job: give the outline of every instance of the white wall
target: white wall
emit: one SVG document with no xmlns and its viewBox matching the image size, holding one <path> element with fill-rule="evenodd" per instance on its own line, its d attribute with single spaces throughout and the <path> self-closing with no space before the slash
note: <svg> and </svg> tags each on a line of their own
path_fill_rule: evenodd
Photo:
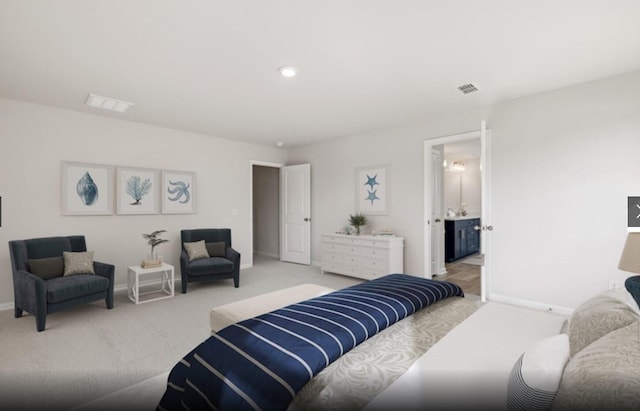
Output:
<svg viewBox="0 0 640 411">
<path fill-rule="evenodd" d="M 147 246 L 141 235 L 157 229 L 166 229 L 169 243 L 157 247 L 165 261 L 175 265 L 179 275 L 180 228 L 231 227 L 233 245 L 242 255 L 242 266 L 252 265 L 250 238 L 250 161 L 285 162 L 287 155 L 285 150 L 260 146 L 88 114 L 0 98 L 0 195 L 2 199 L 3 226 L 0 230 L 0 277 L 0 306 L 13 302 L 11 270 L 7 242 L 11 240 L 47 236 L 81 234 L 86 236 L 88 248 L 95 251 L 95 259 L 116 265 L 116 286 L 126 285 L 127 266 L 139 263 L 146 254 Z M 60 169 L 62 161 L 71 161 L 152 168 L 193 171 L 197 173 L 197 213 L 184 215 L 62 216 L 60 204 Z M 237 215 L 232 215 L 231 209 L 237 209 Z"/>
<path fill-rule="evenodd" d="M 404 268 L 407 273 L 423 276 L 424 244 L 424 162 L 423 155 L 425 138 L 432 138 L 479 129 L 483 114 L 478 112 L 439 114 L 437 122 L 382 130 L 375 132 L 292 149 L 289 156 L 290 163 L 311 163 L 312 197 L 312 261 L 318 265 L 320 260 L 320 237 L 322 233 L 339 231 L 346 225 L 349 215 L 355 213 L 355 169 L 359 167 L 387 164 L 389 190 L 388 215 L 381 216 L 373 215 L 368 217 L 369 223 L 362 230 L 366 233 L 386 227 L 395 229 L 396 234 L 405 238 Z"/>
<path fill-rule="evenodd" d="M 607 288 L 609 279 L 622 281 L 631 274 L 616 270 L 625 239 L 627 196 L 640 196 L 640 71 L 631 74 L 551 92 L 498 105 L 491 119 L 493 141 L 492 160 L 494 274 L 491 286 L 494 295 L 555 305 L 573 307 L 589 296 Z"/>
<path fill-rule="evenodd" d="M 626 233 L 626 197 L 640 195 L 640 72 L 498 104 L 489 110 L 426 115 L 423 123 L 354 136 L 289 150 L 289 164 L 311 162 L 312 184 L 312 261 L 320 261 L 320 234 L 341 229 L 355 209 L 355 168 L 370 165 L 389 164 L 389 216 L 372 216 L 365 231 L 389 226 L 405 239 L 405 272 L 422 275 L 424 242 L 423 140 L 479 129 L 481 119 L 486 119 L 492 131 L 492 213 L 493 274 L 489 298 L 569 308 L 607 287 L 610 278 L 622 282 L 629 274 L 616 269 Z M 243 254 L 243 265 L 249 261 L 249 160 L 285 162 L 287 155 L 285 151 L 57 109 L 0 99 L 0 194 L 3 198 L 3 226 L 0 230 L 0 243 L 12 239 L 77 233 L 87 235 L 89 247 L 95 249 L 97 258 L 116 263 L 118 283 L 125 284 L 126 266 L 137 262 L 147 252 L 141 233 L 160 228 L 169 229 L 171 242 L 161 250 L 166 260 L 177 263 L 179 228 L 203 226 L 230 226 L 234 231 L 234 244 Z M 60 162 L 66 160 L 197 171 L 200 194 L 198 215 L 146 216 L 64 217 L 60 215 Z M 0 249 L 0 274 L 0 304 L 13 300 L 7 247 Z M 231 208 L 238 208 L 238 216 L 231 216 Z"/>
<path fill-rule="evenodd" d="M 405 238 L 405 272 L 417 275 L 423 274 L 423 140 L 479 129 L 480 119 L 486 119 L 492 131 L 492 182 L 493 224 L 493 275 L 490 286 L 490 299 L 561 309 L 572 308 L 588 297 L 607 288 L 609 278 L 622 282 L 629 274 L 616 269 L 626 233 L 626 197 L 640 194 L 640 72 L 499 104 L 488 111 L 459 113 L 456 117 L 438 115 L 420 125 L 378 131 L 291 150 L 290 161 L 312 163 L 312 260 L 320 260 L 320 234 L 340 229 L 354 210 L 354 171 L 357 166 L 390 164 L 389 215 L 370 217 L 372 228 L 388 226 Z"/>
</svg>

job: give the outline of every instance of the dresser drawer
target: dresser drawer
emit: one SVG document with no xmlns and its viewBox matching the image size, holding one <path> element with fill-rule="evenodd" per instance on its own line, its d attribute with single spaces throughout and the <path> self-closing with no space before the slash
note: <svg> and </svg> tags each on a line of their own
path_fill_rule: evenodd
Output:
<svg viewBox="0 0 640 411">
<path fill-rule="evenodd" d="M 329 263 L 343 263 L 347 261 L 347 257 L 343 254 L 330 252 L 324 252 L 322 256 L 322 264 Z"/>
<path fill-rule="evenodd" d="M 351 247 L 347 245 L 341 244 L 327 243 L 323 243 L 322 249 L 323 253 L 327 252 L 332 253 L 350 253 L 351 251 L 350 252 Z"/>
<path fill-rule="evenodd" d="M 359 238 L 359 236 L 346 236 L 342 237 L 324 236 L 323 239 L 323 243 L 332 244 L 338 244 L 352 246 L 361 246 L 381 248 L 390 248 L 390 241 L 387 239 L 369 239 Z"/>
<path fill-rule="evenodd" d="M 357 236 L 325 234 L 322 238 L 322 245 L 321 268 L 323 272 L 329 272 L 351 276 L 364 279 L 372 279 L 392 273 L 403 273 L 403 239 L 399 237 L 379 237 L 367 235 Z"/>
<path fill-rule="evenodd" d="M 359 256 L 371 258 L 385 258 L 389 254 L 388 250 L 370 247 L 353 247 L 353 253 Z"/>
</svg>

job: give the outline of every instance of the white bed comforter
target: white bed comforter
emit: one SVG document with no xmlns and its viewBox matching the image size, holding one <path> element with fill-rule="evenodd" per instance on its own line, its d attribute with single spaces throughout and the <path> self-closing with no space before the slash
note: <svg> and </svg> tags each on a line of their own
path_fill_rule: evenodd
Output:
<svg viewBox="0 0 640 411">
<path fill-rule="evenodd" d="M 362 343 L 323 370 L 299 391 L 289 407 L 289 411 L 330 410 L 334 411 L 359 410 L 407 371 L 414 362 L 447 333 L 477 310 L 481 304 L 477 299 L 452 297 L 436 303 L 410 316 Z"/>
<path fill-rule="evenodd" d="M 490 302 L 484 305 L 441 339 L 423 355 L 392 385 L 367 405 L 365 411 L 383 411 L 397 409 L 407 411 L 428 409 L 447 410 L 486 409 L 497 410 L 506 409 L 507 386 L 510 372 L 521 354 L 535 345 L 541 339 L 558 334 L 567 317 L 546 312 L 500 303 Z"/>
</svg>

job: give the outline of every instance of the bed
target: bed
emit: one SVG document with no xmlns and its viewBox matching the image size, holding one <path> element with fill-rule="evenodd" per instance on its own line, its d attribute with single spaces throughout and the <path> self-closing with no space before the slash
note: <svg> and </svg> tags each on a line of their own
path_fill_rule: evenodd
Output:
<svg viewBox="0 0 640 411">
<path fill-rule="evenodd" d="M 209 408 L 232 409 L 355 409 L 361 408 L 408 369 L 410 365 L 436 341 L 478 308 L 479 303 L 463 298 L 463 291 L 455 284 L 399 274 L 387 276 L 285 307 L 230 326 L 213 335 L 181 360 L 170 372 L 166 391 L 157 409 Z M 319 317 L 307 324 L 309 318 Z M 276 368 L 285 362 L 288 366 Z M 292 318 L 280 318 L 290 314 Z M 298 324 L 304 318 L 305 324 Z"/>
<path fill-rule="evenodd" d="M 452 330 L 414 363 L 407 372 L 368 404 L 363 411 L 380 411 L 392 409 L 400 404 L 403 411 L 421 410 L 426 408 L 444 410 L 488 409 L 497 410 L 640 410 L 640 306 L 625 289 L 613 289 L 595 295 L 576 307 L 568 317 L 511 305 L 488 302 Z M 465 350 L 471 341 L 476 350 Z"/>
<path fill-rule="evenodd" d="M 546 409 L 560 410 L 595 409 L 640 409 L 640 308 L 625 289 L 608 291 L 592 297 L 576 308 L 569 317 L 540 310 L 493 302 L 483 303 L 476 299 L 451 296 L 438 300 L 380 331 L 341 356 L 317 373 L 296 392 L 291 401 L 273 407 L 268 404 L 262 409 L 315 410 L 362 410 L 369 411 L 439 409 L 451 410 L 468 409 Z M 222 407 L 217 409 L 254 409 L 250 407 Z M 167 389 L 158 409 L 166 405 Z M 169 387 L 175 383 L 174 375 L 169 377 Z M 165 409 L 181 409 L 182 405 L 174 405 Z"/>
</svg>

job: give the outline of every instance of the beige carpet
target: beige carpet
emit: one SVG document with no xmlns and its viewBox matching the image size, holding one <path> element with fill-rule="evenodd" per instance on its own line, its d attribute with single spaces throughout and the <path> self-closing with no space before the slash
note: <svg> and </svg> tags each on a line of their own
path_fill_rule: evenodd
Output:
<svg viewBox="0 0 640 411">
<path fill-rule="evenodd" d="M 231 280 L 199 284 L 189 284 L 188 294 L 179 293 L 173 298 L 137 305 L 128 300 L 125 291 L 116 292 L 114 310 L 107 310 L 103 301 L 48 315 L 46 331 L 37 333 L 34 316 L 26 315 L 19 319 L 13 318 L 13 310 L 0 311 L 0 408 L 10 410 L 64 410 L 80 406 L 125 388 L 168 372 L 175 363 L 209 335 L 209 310 L 214 306 L 304 283 L 314 283 L 337 289 L 359 283 L 358 279 L 332 274 L 320 274 L 319 268 L 281 262 L 256 255 L 254 267 L 241 272 L 240 288 L 234 288 Z M 143 409 L 134 404 L 120 409 Z"/>
</svg>

